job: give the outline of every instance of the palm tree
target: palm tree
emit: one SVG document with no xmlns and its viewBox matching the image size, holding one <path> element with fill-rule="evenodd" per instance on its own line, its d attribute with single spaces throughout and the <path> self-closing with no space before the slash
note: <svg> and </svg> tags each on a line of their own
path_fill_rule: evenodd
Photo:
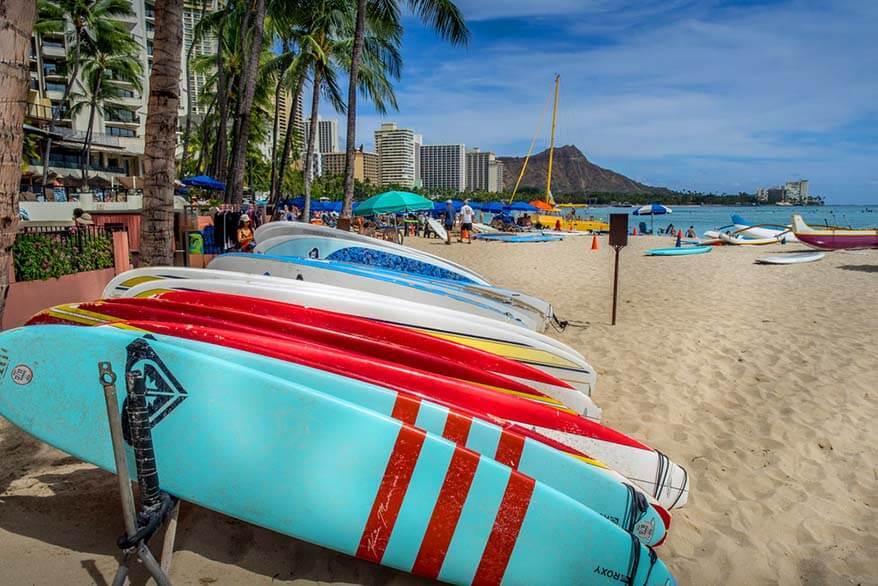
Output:
<svg viewBox="0 0 878 586">
<path fill-rule="evenodd" d="M 168 265 L 173 263 L 173 196 L 175 173 L 175 157 L 180 87 L 182 41 L 182 20 L 183 0 L 155 0 L 155 15 L 154 59 L 150 79 L 150 89 L 146 122 L 145 145 L 143 205 L 140 252 L 142 264 L 146 266 Z"/>
<path fill-rule="evenodd" d="M 38 0 L 39 19 L 33 28 L 37 34 L 54 33 L 65 33 L 68 49 L 67 59 L 68 71 L 60 106 L 56 111 L 53 107 L 51 129 L 54 130 L 57 122 L 67 111 L 70 94 L 79 71 L 83 46 L 88 45 L 101 38 L 106 39 L 128 32 L 115 18 L 134 15 L 130 0 Z M 43 165 L 43 185 L 46 185 L 52 145 L 52 139 L 47 137 Z"/>
<path fill-rule="evenodd" d="M 20 189 L 23 123 L 25 114 L 29 81 L 29 58 L 31 37 L 36 11 L 34 2 L 24 1 L 6 3 L 0 13 L 0 133 L 4 138 L 0 143 L 0 228 L 0 324 L 3 316 L 9 280 L 8 270 L 10 250 L 14 243 L 18 227 L 18 194 Z"/>
<path fill-rule="evenodd" d="M 351 218 L 354 189 L 354 167 L 356 144 L 356 122 L 357 92 L 360 88 L 359 74 L 362 66 L 367 24 L 367 18 L 385 22 L 390 21 L 399 22 L 401 1 L 397 0 L 357 0 L 355 27 L 350 62 L 347 105 L 346 155 L 343 210 L 341 216 L 347 219 Z M 469 32 L 461 12 L 452 0 L 406 0 L 407 7 L 425 23 L 454 45 L 465 45 L 469 38 Z"/>
<path fill-rule="evenodd" d="M 128 31 L 106 31 L 107 36 L 90 40 L 82 54 L 81 73 L 77 82 L 83 92 L 73 92 L 70 96 L 72 104 L 70 110 L 71 115 L 76 115 L 85 107 L 89 107 L 89 117 L 80 158 L 83 186 L 87 186 L 91 143 L 93 138 L 95 114 L 98 110 L 109 119 L 126 109 L 113 102 L 122 98 L 122 92 L 116 82 L 127 82 L 140 91 L 142 87 L 140 81 L 142 74 L 142 67 L 139 61 L 130 55 L 136 54 L 138 45 Z"/>
<path fill-rule="evenodd" d="M 233 145 L 226 182 L 226 203 L 240 204 L 243 198 L 244 172 L 251 120 L 251 110 L 256 87 L 256 81 L 260 59 L 263 51 L 263 35 L 265 16 L 265 0 L 251 0 L 246 19 L 248 26 L 244 29 L 247 34 L 238 40 L 246 47 L 244 68 L 241 73 L 240 84 L 242 92 L 237 102 L 237 112 Z"/>
</svg>

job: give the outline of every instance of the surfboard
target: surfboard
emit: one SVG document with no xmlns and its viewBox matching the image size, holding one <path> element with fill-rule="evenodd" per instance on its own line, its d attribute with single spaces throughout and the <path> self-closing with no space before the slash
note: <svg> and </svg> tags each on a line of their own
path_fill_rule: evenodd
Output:
<svg viewBox="0 0 878 586">
<path fill-rule="evenodd" d="M 662 454 L 632 438 L 552 405 L 548 405 L 424 372 L 393 365 L 384 361 L 365 358 L 298 340 L 294 341 L 252 332 L 201 326 L 175 320 L 168 322 L 125 322 L 149 331 L 213 343 L 220 343 L 243 350 L 285 359 L 359 380 L 415 394 L 450 407 L 459 406 L 481 413 L 490 418 L 497 418 L 526 427 L 578 451 L 607 462 L 622 475 L 637 484 L 664 506 L 671 508 L 685 504 L 688 487 L 686 472 Z"/>
<path fill-rule="evenodd" d="M 492 233 L 490 234 L 477 234 L 476 238 L 484 240 L 505 242 L 510 243 L 545 242 L 558 241 L 563 240 L 563 236 L 557 235 L 546 235 L 537 233 L 531 234 L 514 234 Z"/>
<path fill-rule="evenodd" d="M 368 243 L 356 242 L 337 238 L 296 235 L 274 237 L 258 244 L 255 249 L 256 253 L 272 256 L 289 256 L 336 261 L 371 267 L 378 267 L 404 273 L 418 274 L 450 280 L 455 280 L 471 283 L 476 282 L 466 274 L 458 271 L 455 266 L 445 262 L 424 257 L 416 252 L 402 251 L 391 251 L 385 248 Z"/>
<path fill-rule="evenodd" d="M 483 388 L 557 406 L 567 408 L 560 400 L 539 391 L 528 384 L 475 367 L 457 359 L 439 358 L 412 346 L 389 343 L 348 334 L 341 331 L 310 326 L 279 318 L 269 313 L 247 313 L 235 310 L 153 298 L 124 298 L 97 302 L 61 305 L 50 308 L 33 317 L 28 323 L 63 323 L 89 325 L 98 325 L 128 321 L 149 321 L 227 329 L 244 334 L 276 337 L 286 341 L 324 349 L 324 362 L 337 365 L 343 363 L 343 358 L 337 358 L 337 353 L 354 354 L 386 366 L 396 365 L 402 368 L 478 385 Z M 572 396 L 584 403 L 591 400 L 574 389 L 568 388 L 566 393 L 556 393 L 562 397 Z M 599 413 L 596 407 L 591 405 L 589 411 Z M 466 352 L 457 352 L 458 357 Z M 563 387 L 563 381 L 556 381 Z"/>
<path fill-rule="evenodd" d="M 663 248 L 650 249 L 644 254 L 651 256 L 679 256 L 701 254 L 708 253 L 712 250 L 710 246 L 689 246 L 685 247 Z"/>
<path fill-rule="evenodd" d="M 78 458 L 115 472 L 103 398 L 97 380 L 97 362 L 109 361 L 119 375 L 136 368 L 146 373 L 158 474 L 164 489 L 180 498 L 266 528 L 354 556 L 430 578 L 457 584 L 551 584 L 590 581 L 611 584 L 630 579 L 649 584 L 673 584 L 673 578 L 655 555 L 630 534 L 592 510 L 543 483 L 434 434 L 282 378 L 197 353 L 131 331 L 60 326 L 33 326 L 0 333 L 8 366 L 0 376 L 0 414 L 35 437 Z M 59 347 L 76 348 L 76 352 L 57 353 Z"/>
<path fill-rule="evenodd" d="M 423 304 L 477 315 L 508 324 L 540 332 L 544 331 L 547 325 L 545 317 L 531 312 L 460 291 L 456 291 L 426 283 L 422 284 L 385 274 L 380 274 L 346 263 L 287 256 L 272 256 L 264 254 L 229 253 L 215 257 L 208 265 L 208 269 L 229 271 L 277 277 L 315 283 L 381 295 L 395 299 L 404 299 Z"/>
<path fill-rule="evenodd" d="M 442 240 L 448 240 L 448 234 L 445 228 L 439 221 L 434 218 L 428 218 L 427 223 L 432 231 Z"/>
<path fill-rule="evenodd" d="M 289 235 L 307 235 L 340 238 L 383 248 L 395 253 L 416 254 L 427 259 L 431 259 L 452 265 L 460 273 L 466 275 L 475 282 L 486 284 L 491 283 L 481 275 L 464 266 L 434 254 L 391 242 L 376 239 L 353 232 L 344 231 L 326 226 L 312 225 L 299 222 L 291 222 L 280 221 L 264 224 L 255 230 L 255 241 L 259 243 L 275 237 Z"/>
<path fill-rule="evenodd" d="M 172 290 L 182 290 L 227 293 L 317 308 L 402 326 L 446 340 L 462 344 L 530 365 L 566 382 L 589 396 L 596 382 L 594 370 L 580 354 L 559 341 L 526 329 L 504 327 L 496 321 L 469 314 L 342 288 L 285 279 L 232 272 L 174 267 L 152 267 L 127 271 L 112 279 L 104 290 L 103 297 L 125 297 L 154 296 Z"/>
<path fill-rule="evenodd" d="M 773 255 L 758 257 L 754 262 L 761 264 L 781 265 L 794 264 L 813 262 L 823 259 L 826 254 L 822 252 L 813 251 L 811 252 L 804 252 Z"/>
</svg>

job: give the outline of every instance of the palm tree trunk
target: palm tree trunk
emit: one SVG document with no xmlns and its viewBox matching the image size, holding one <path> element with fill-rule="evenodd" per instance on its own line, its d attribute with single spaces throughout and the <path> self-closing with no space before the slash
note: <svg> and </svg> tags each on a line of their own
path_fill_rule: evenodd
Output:
<svg viewBox="0 0 878 586">
<path fill-rule="evenodd" d="M 241 85 L 243 92 L 239 101 L 239 110 L 238 131 L 234 138 L 234 146 L 230 165 L 231 169 L 227 189 L 227 197 L 231 203 L 236 205 L 241 203 L 243 198 L 244 169 L 249 138 L 251 112 L 253 105 L 257 73 L 263 42 L 263 33 L 265 14 L 265 0 L 254 0 L 255 6 L 252 22 L 252 30 L 249 47 L 246 54 L 247 58 L 242 73 Z"/>
<path fill-rule="evenodd" d="M 223 61 L 224 29 L 225 19 L 222 18 L 217 35 L 217 43 L 216 64 L 217 72 L 216 93 L 218 97 L 218 120 L 216 142 L 214 149 L 212 163 L 210 169 L 210 175 L 215 178 L 220 179 L 224 178 L 226 174 L 227 152 L 228 86 Z M 234 0 L 229 0 L 226 5 L 225 11 L 227 15 Z"/>
<path fill-rule="evenodd" d="M 275 89 L 274 98 L 273 132 L 272 137 L 271 160 L 270 189 L 270 198 L 275 193 L 277 184 L 277 152 L 279 128 L 279 116 L 278 97 L 283 88 L 284 72 L 280 72 Z M 289 120 L 288 125 L 287 132 L 289 132 Z"/>
<path fill-rule="evenodd" d="M 320 89 L 322 82 L 320 67 L 315 67 L 313 83 L 313 87 L 309 133 L 304 162 L 304 206 L 303 215 L 305 223 L 310 221 L 311 196 L 311 184 L 313 180 L 313 157 L 315 144 L 317 140 L 318 128 L 318 116 L 320 96 Z"/>
<path fill-rule="evenodd" d="M 348 219 L 352 217 L 352 205 L 354 193 L 354 176 L 356 141 L 357 92 L 359 68 L 361 63 L 364 44 L 365 32 L 366 0 L 357 0 L 357 10 L 349 80 L 347 108 L 346 149 L 344 186 L 344 199 L 341 217 Z"/>
<path fill-rule="evenodd" d="M 29 81 L 29 64 L 30 42 L 36 11 L 34 2 L 8 2 L 0 6 L 0 55 L 4 56 L 0 62 L 0 136 L 5 137 L 0 143 L 0 324 L 2 319 L 9 282 L 10 249 L 14 243 L 18 229 L 18 197 L 20 186 L 23 128 Z"/>
<path fill-rule="evenodd" d="M 296 121 L 297 104 L 303 88 L 304 82 L 304 78 L 299 76 L 292 99 L 291 118 L 288 122 L 288 127 L 279 164 L 278 179 L 276 187 L 276 191 L 272 193 L 272 202 L 276 204 L 279 199 L 285 177 L 288 167 L 292 144 L 295 138 L 297 126 Z"/>
<path fill-rule="evenodd" d="M 98 77 L 92 92 L 92 97 L 90 105 L 89 120 L 83 143 L 83 147 L 80 157 L 81 161 L 82 187 L 88 189 L 88 168 L 90 165 L 90 149 L 93 133 L 94 120 L 97 108 L 97 102 L 101 89 L 101 83 L 102 75 Z"/>
<path fill-rule="evenodd" d="M 180 87 L 182 40 L 182 14 L 183 0 L 157 0 L 155 4 L 155 21 L 154 60 L 149 84 L 150 90 L 146 122 L 145 143 L 143 206 L 140 252 L 142 264 L 146 266 L 169 265 L 173 263 L 174 255 L 173 212 L 173 196 L 175 173 L 175 157 Z"/>
<path fill-rule="evenodd" d="M 209 120 L 216 105 L 216 96 L 214 96 L 201 123 L 202 126 L 201 131 L 202 132 L 199 153 L 199 158 L 196 167 L 196 175 L 200 174 L 204 169 L 204 164 L 207 156 L 210 130 Z"/>
</svg>

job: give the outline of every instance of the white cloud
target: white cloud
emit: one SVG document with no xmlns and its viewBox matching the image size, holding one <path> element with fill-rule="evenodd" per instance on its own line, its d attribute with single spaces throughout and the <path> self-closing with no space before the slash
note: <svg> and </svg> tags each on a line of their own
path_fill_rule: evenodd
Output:
<svg viewBox="0 0 878 586">
<path fill-rule="evenodd" d="M 525 14 L 532 9 L 542 14 L 587 14 L 587 18 L 563 20 L 567 49 L 544 49 L 532 38 L 515 45 L 507 40 L 476 52 L 444 51 L 404 71 L 407 81 L 399 91 L 401 111 L 390 118 L 423 134 L 426 142 L 458 142 L 518 155 L 526 148 L 550 89 L 554 71 L 563 74 L 559 142 L 577 144 L 591 157 L 612 168 L 617 161 L 632 167 L 616 169 L 637 176 L 639 168 L 656 177 L 657 164 L 672 166 L 678 188 L 689 178 L 693 182 L 710 181 L 711 173 L 733 174 L 742 182 L 791 169 L 848 183 L 861 159 L 878 154 L 875 142 L 854 152 L 839 129 L 876 113 L 878 46 L 873 37 L 878 24 L 878 4 L 871 2 L 835 2 L 827 9 L 802 2 L 774 6 L 713 10 L 678 10 L 680 3 L 672 4 L 673 14 L 634 34 L 618 33 L 610 43 L 595 47 L 575 43 L 601 27 L 603 12 L 613 31 L 661 8 L 651 3 L 635 11 L 616 2 L 557 2 L 549 6 L 516 0 L 500 7 L 462 1 L 463 10 L 480 18 Z M 361 142 L 369 142 L 379 119 L 365 116 L 359 123 Z M 817 140 L 793 140 L 803 132 Z M 719 163 L 718 158 L 745 160 Z M 753 189 L 758 182 L 740 188 Z"/>
</svg>

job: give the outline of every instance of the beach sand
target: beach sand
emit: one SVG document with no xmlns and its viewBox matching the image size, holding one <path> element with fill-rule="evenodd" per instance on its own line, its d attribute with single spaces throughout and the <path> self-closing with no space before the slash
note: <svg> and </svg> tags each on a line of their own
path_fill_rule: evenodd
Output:
<svg viewBox="0 0 878 586">
<path fill-rule="evenodd" d="M 800 246 L 718 248 L 706 255 L 676 258 L 644 257 L 645 248 L 670 245 L 670 239 L 638 236 L 622 251 L 618 325 L 610 326 L 613 254 L 602 236 L 600 252 L 590 251 L 590 236 L 543 244 L 472 243 L 446 246 L 435 241 L 411 239 L 410 244 L 468 265 L 497 283 L 548 299 L 559 315 L 575 324 L 555 336 L 582 352 L 599 374 L 594 399 L 603 409 L 605 423 L 649 443 L 689 470 L 692 486 L 688 505 L 674 513 L 670 536 L 658 552 L 682 584 L 878 584 L 878 283 L 878 251 L 828 254 L 821 262 L 791 266 L 758 266 L 752 260 L 761 254 L 801 250 Z M 34 440 L 0 419 L 0 584 L 103 584 L 113 580 L 115 539 L 122 529 L 114 478 Z M 352 584 L 416 584 L 419 580 L 257 528 L 191 505 L 183 506 L 172 577 L 179 584 L 249 584 L 330 582 Z M 137 571 L 133 582 L 144 583 L 144 573 Z"/>
</svg>

